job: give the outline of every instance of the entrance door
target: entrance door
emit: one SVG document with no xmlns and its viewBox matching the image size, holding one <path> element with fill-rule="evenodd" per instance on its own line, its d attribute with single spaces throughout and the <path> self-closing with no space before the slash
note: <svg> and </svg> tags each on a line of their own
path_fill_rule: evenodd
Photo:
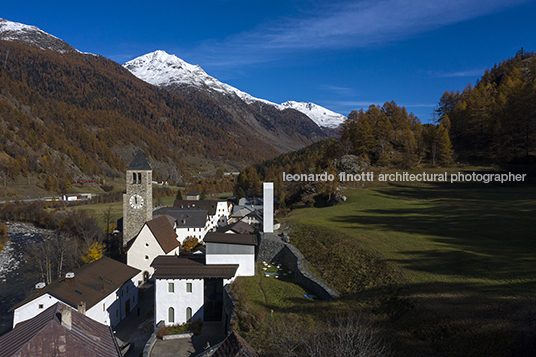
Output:
<svg viewBox="0 0 536 357">
<path fill-rule="evenodd" d="M 130 311 L 130 299 L 128 299 L 125 304 L 125 314 L 128 314 Z"/>
<path fill-rule="evenodd" d="M 223 305 L 223 279 L 204 279 L 204 321 L 221 321 L 222 317 Z"/>
</svg>

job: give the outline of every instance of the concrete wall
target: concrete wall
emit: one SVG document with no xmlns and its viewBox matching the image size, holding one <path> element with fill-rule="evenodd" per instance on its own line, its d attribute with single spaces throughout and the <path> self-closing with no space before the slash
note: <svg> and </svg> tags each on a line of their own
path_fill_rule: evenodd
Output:
<svg viewBox="0 0 536 357">
<path fill-rule="evenodd" d="M 222 320 L 224 328 L 224 334 L 227 335 L 231 330 L 231 326 L 235 315 L 234 310 L 236 302 L 229 291 L 229 286 L 225 284 L 224 289 L 223 314 Z"/>
<path fill-rule="evenodd" d="M 317 277 L 308 269 L 305 258 L 295 246 L 281 241 L 277 235 L 273 234 L 262 234 L 259 249 L 257 261 L 262 261 L 280 263 L 288 267 L 295 272 L 295 278 L 296 282 L 321 298 L 325 300 L 330 300 L 340 298 L 338 292 L 321 279 Z"/>
<path fill-rule="evenodd" d="M 264 182 L 263 185 L 263 232 L 268 233 L 273 233 L 274 204 L 274 186 L 273 182 Z"/>
</svg>

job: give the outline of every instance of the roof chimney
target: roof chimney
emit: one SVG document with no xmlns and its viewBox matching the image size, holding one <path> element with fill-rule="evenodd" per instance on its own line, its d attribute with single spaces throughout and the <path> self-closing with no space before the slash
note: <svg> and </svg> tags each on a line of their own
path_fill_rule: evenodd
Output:
<svg viewBox="0 0 536 357">
<path fill-rule="evenodd" d="M 70 308 L 66 306 L 62 308 L 61 313 L 61 325 L 68 329 L 71 330 L 72 326 L 72 313 Z"/>
<path fill-rule="evenodd" d="M 79 312 L 85 315 L 86 313 L 86 303 L 84 302 L 80 302 L 77 307 L 78 312 Z"/>
<path fill-rule="evenodd" d="M 40 291 L 44 288 L 45 288 L 46 284 L 45 282 L 40 282 L 35 285 L 35 291 L 36 293 Z"/>
<path fill-rule="evenodd" d="M 65 277 L 65 280 L 69 285 L 74 286 L 75 286 L 75 276 L 74 272 L 68 272 Z"/>
</svg>

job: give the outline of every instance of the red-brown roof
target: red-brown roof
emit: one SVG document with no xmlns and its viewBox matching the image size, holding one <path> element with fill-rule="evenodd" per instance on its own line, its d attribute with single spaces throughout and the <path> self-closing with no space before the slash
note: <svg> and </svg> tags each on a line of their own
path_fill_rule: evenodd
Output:
<svg viewBox="0 0 536 357">
<path fill-rule="evenodd" d="M 134 268 L 120 262 L 107 257 L 104 257 L 74 271 L 75 276 L 73 281 L 69 282 L 63 277 L 58 279 L 12 308 L 13 310 L 21 306 L 34 299 L 47 293 L 68 304 L 75 307 L 81 302 L 85 302 L 88 310 L 96 304 L 119 288 L 126 282 L 134 277 L 142 271 Z"/>
<path fill-rule="evenodd" d="M 110 327 L 102 324 L 80 313 L 74 309 L 71 309 L 71 328 L 62 325 L 62 308 L 68 308 L 63 303 L 58 302 L 34 317 L 19 324 L 12 330 L 0 337 L 0 357 L 13 357 L 74 356 L 78 357 L 103 356 L 115 356 L 120 357 L 121 353 L 116 342 L 113 332 Z"/>
<path fill-rule="evenodd" d="M 167 216 L 160 216 L 146 223 L 156 239 L 166 254 L 178 247 L 180 243 L 177 239 L 177 235 L 175 231 L 168 220 Z"/>
<path fill-rule="evenodd" d="M 205 256 L 191 256 L 187 257 L 175 256 L 157 256 L 150 265 L 156 269 L 153 276 L 158 279 L 191 279 L 214 278 L 220 278 L 229 279 L 234 277 L 239 266 L 238 264 L 219 264 L 209 265 L 205 264 Z"/>
<path fill-rule="evenodd" d="M 204 242 L 207 243 L 221 243 L 230 244 L 251 245 L 257 245 L 257 236 L 249 234 L 230 234 L 218 232 L 210 232 L 205 235 Z"/>
</svg>

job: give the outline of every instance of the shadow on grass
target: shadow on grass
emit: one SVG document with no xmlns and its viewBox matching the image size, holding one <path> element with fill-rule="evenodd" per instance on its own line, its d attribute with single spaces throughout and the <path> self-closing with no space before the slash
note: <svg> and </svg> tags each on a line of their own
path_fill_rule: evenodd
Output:
<svg viewBox="0 0 536 357">
<path fill-rule="evenodd" d="M 532 356 L 536 348 L 536 299 L 500 297 L 488 292 L 505 289 L 517 290 L 521 287 L 512 284 L 497 286 L 472 283 L 424 283 L 401 285 L 397 291 L 387 295 L 384 287 L 368 289 L 344 296 L 339 300 L 329 302 L 305 300 L 295 297 L 286 298 L 292 307 L 282 308 L 274 304 L 263 304 L 264 308 L 277 314 L 293 313 L 308 321 L 325 321 L 331 316 L 344 316 L 350 310 L 376 323 L 382 330 L 381 334 L 385 341 L 391 345 L 392 356 Z"/>
<path fill-rule="evenodd" d="M 359 229 L 392 232 L 399 232 L 411 235 L 408 239 L 431 242 L 437 249 L 411 250 L 398 252 L 408 258 L 395 260 L 399 264 L 407 269 L 449 275 L 457 275 L 469 278 L 480 278 L 496 280 L 536 278 L 536 206 L 536 189 L 531 186 L 527 189 L 513 188 L 490 189 L 482 188 L 475 189 L 473 185 L 461 184 L 457 185 L 439 184 L 428 188 L 409 188 L 401 187 L 375 190 L 375 194 L 385 198 L 411 200 L 408 204 L 401 208 L 369 209 L 364 208 L 353 214 L 332 218 L 331 220 L 348 228 L 359 226 Z"/>
</svg>

